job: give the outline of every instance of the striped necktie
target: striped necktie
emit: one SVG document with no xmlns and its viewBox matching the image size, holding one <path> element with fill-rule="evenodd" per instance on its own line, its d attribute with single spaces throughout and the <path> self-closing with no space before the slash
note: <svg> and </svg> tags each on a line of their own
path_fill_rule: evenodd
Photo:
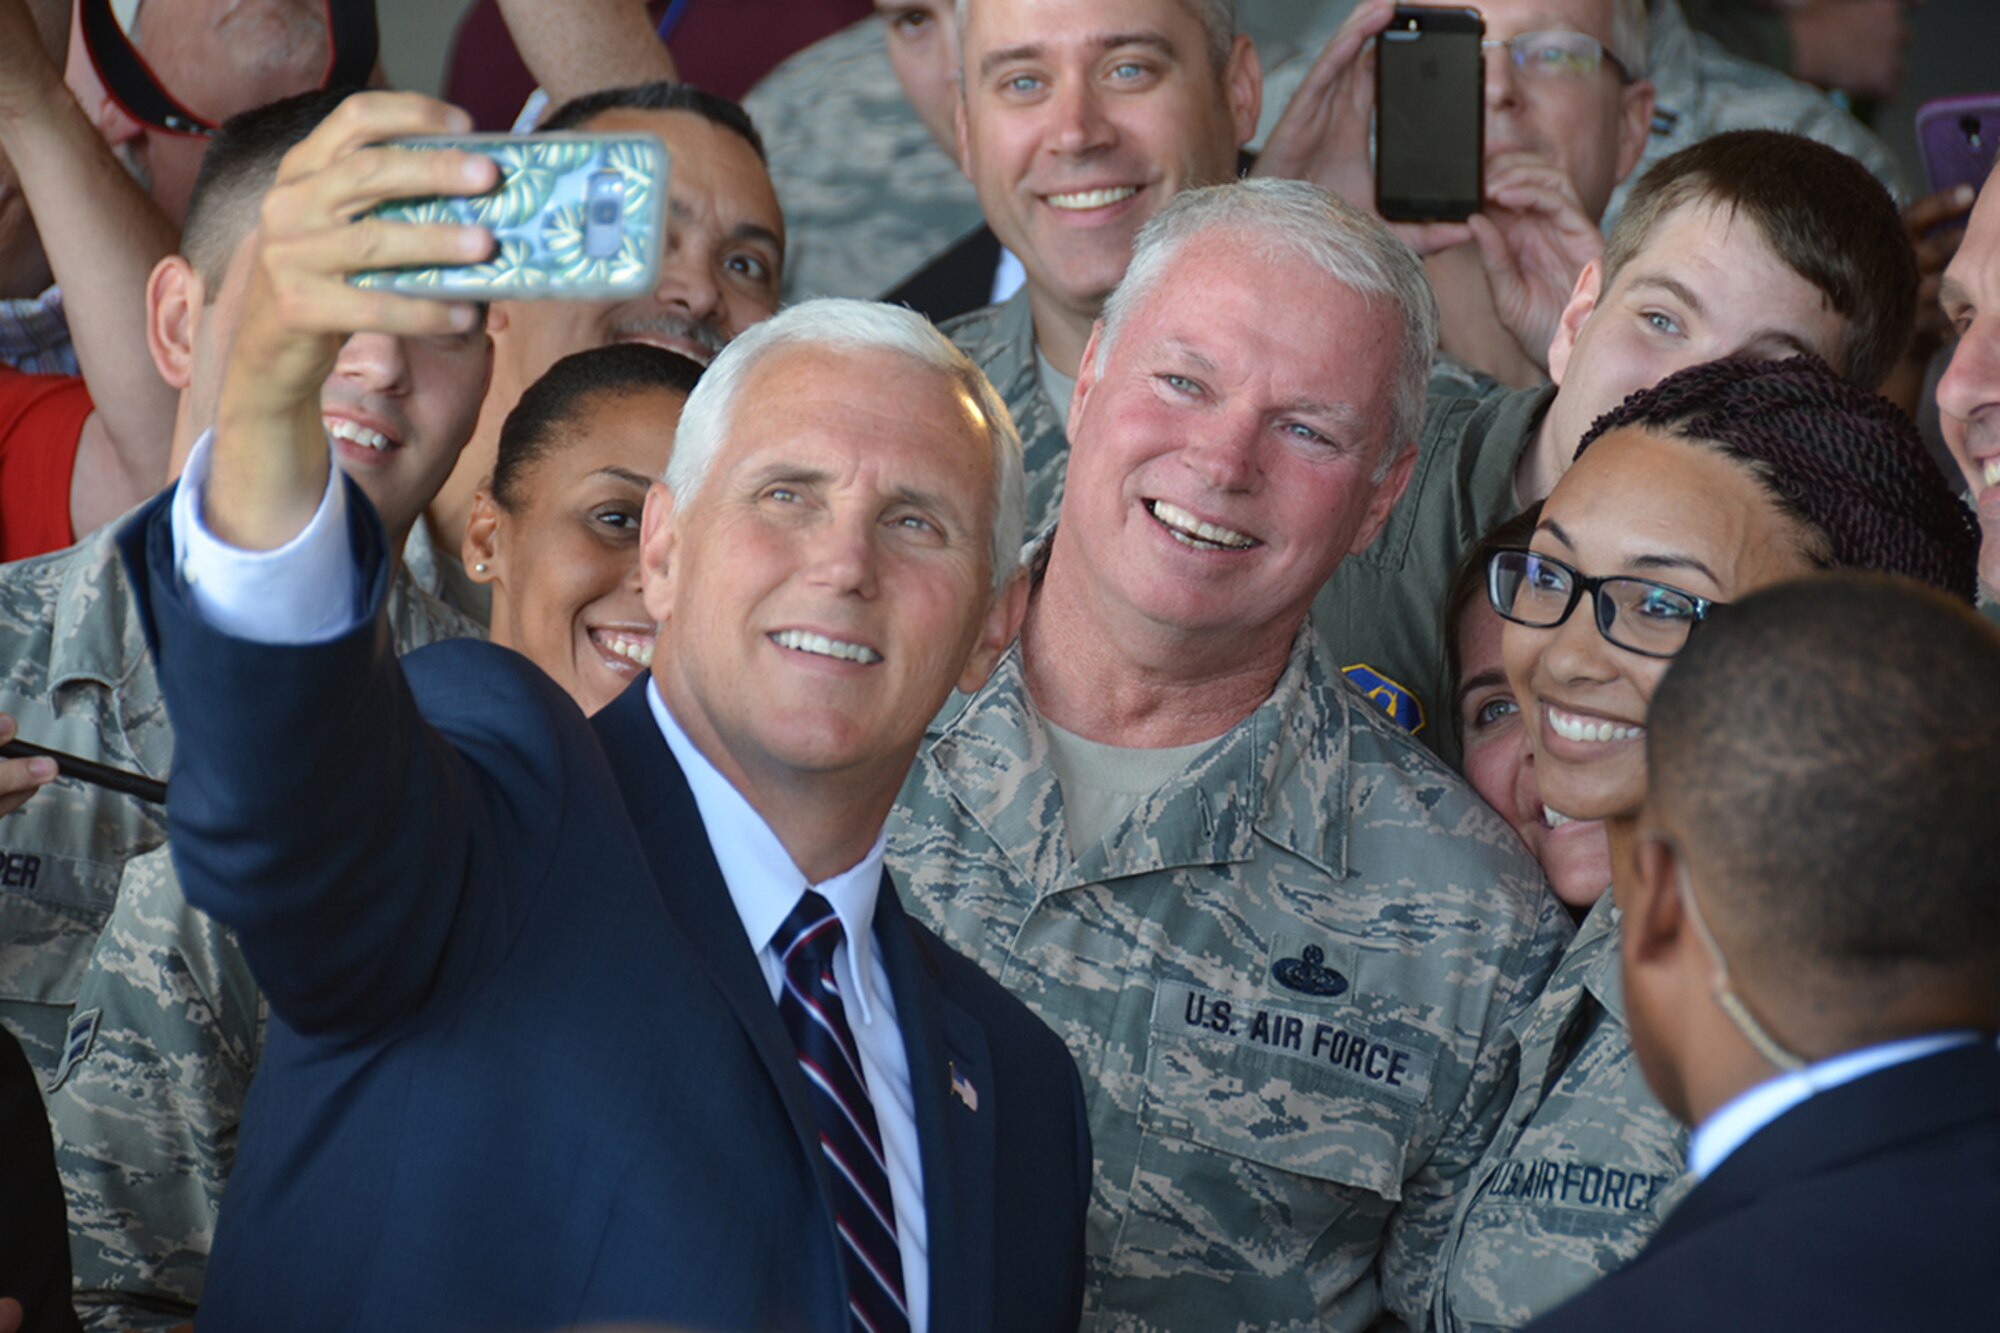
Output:
<svg viewBox="0 0 2000 1333">
<path fill-rule="evenodd" d="M 882 1140 L 833 968 L 834 949 L 843 936 L 840 921 L 824 897 L 808 890 L 771 940 L 785 974 L 778 1007 L 793 1040 L 809 1092 L 833 1186 L 832 1201 L 843 1248 L 852 1328 L 858 1333 L 905 1333 L 909 1326 L 894 1211 Z"/>
</svg>

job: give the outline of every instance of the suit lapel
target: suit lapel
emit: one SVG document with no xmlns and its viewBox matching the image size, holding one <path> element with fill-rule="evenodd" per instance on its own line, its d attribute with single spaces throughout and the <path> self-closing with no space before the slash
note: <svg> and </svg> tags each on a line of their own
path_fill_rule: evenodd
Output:
<svg viewBox="0 0 2000 1333">
<path fill-rule="evenodd" d="M 724 996 L 769 1073 L 819 1185 L 829 1231 L 833 1228 L 830 1179 L 797 1055 L 717 865 L 691 791 L 651 712 L 644 676 L 592 719 L 667 909 L 692 942 L 710 978 Z"/>
<path fill-rule="evenodd" d="M 905 916 L 891 878 L 885 872 L 877 903 L 874 933 L 882 962 L 891 986 L 907 1056 L 923 1174 L 930 1275 L 930 1327 L 934 1333 L 984 1333 L 991 1329 L 995 1168 L 994 1124 L 1000 1092 L 993 1086 L 991 1060 L 983 1027 L 945 996 L 914 924 Z"/>
</svg>

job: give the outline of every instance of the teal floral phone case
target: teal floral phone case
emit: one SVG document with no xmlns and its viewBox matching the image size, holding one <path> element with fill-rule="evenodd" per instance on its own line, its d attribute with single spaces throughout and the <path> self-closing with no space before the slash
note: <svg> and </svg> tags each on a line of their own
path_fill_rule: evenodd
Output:
<svg viewBox="0 0 2000 1333">
<path fill-rule="evenodd" d="M 398 222 L 472 224 L 490 228 L 497 243 L 491 259 L 475 265 L 372 270 L 352 277 L 355 286 L 451 299 L 612 299 L 644 293 L 655 283 L 661 251 L 668 162 L 663 144 L 647 135 L 549 134 L 521 136 L 492 134 L 403 140 L 397 146 L 421 149 L 455 148 L 486 155 L 500 167 L 500 184 L 488 195 L 401 200 L 376 208 L 374 216 Z"/>
</svg>

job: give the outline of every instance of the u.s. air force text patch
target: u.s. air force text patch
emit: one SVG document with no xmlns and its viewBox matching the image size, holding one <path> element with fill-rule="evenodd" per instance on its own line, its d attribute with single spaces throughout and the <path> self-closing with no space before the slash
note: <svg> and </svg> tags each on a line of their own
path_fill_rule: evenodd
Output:
<svg viewBox="0 0 2000 1333">
<path fill-rule="evenodd" d="M 1265 1003 L 1257 998 L 1222 994 L 1182 983 L 1165 983 L 1157 991 L 1151 1023 L 1154 1034 L 1218 1042 L 1296 1059 L 1368 1084 L 1389 1097 L 1420 1104 L 1428 1094 L 1434 1064 L 1432 1053 L 1380 1036 L 1352 1014 L 1317 1015 Z"/>
</svg>

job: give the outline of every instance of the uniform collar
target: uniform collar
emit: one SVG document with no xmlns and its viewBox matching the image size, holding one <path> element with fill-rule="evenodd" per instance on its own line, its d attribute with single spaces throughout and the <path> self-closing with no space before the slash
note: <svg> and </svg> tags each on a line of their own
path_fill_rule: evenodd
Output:
<svg viewBox="0 0 2000 1333">
<path fill-rule="evenodd" d="M 1015 863 L 1027 882 L 1059 890 L 1181 867 L 1237 863 L 1252 859 L 1259 838 L 1278 844 L 1337 877 L 1345 876 L 1349 812 L 1349 727 L 1366 703 L 1326 678 L 1309 623 L 1301 628 L 1284 671 L 1267 700 L 1199 756 L 1180 777 L 1146 799 L 1099 844 L 1072 861 L 1063 825 L 1046 817 L 1047 808 L 1060 802 L 1059 787 L 1048 759 L 1048 736 L 1027 692 L 1017 644 L 1003 657 L 987 683 L 939 733 L 927 749 L 928 758 L 964 807 Z M 1036 800 L 1019 799 L 1026 787 L 1037 788 Z"/>
<path fill-rule="evenodd" d="M 817 884 L 808 881 L 764 819 L 691 741 L 669 711 L 653 680 L 645 686 L 651 711 L 690 788 L 719 869 L 752 948 L 760 957 L 809 887 L 830 902 L 842 924 L 849 975 L 842 992 L 859 997 L 858 1019 L 871 1023 L 877 1000 L 872 983 L 873 924 L 877 896 L 882 883 L 886 833 L 880 830 L 870 850 L 856 865 Z"/>
<path fill-rule="evenodd" d="M 119 692 L 148 664 L 143 633 L 135 601 L 118 554 L 115 537 L 128 519 L 122 518 L 109 523 L 72 548 L 50 559 L 62 565 L 61 583 L 52 609 L 49 681 L 51 690 L 79 681 L 94 683 Z"/>
</svg>

